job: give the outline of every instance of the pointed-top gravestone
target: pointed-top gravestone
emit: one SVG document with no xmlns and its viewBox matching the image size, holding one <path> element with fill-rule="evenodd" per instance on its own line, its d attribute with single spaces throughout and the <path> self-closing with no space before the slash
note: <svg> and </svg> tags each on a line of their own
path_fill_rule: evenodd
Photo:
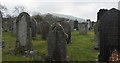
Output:
<svg viewBox="0 0 120 63">
<path fill-rule="evenodd" d="M 65 34 L 63 27 L 58 23 L 54 23 L 50 28 L 50 30 L 48 36 L 47 43 L 48 41 L 48 58 L 47 56 L 48 60 L 55 61 L 67 61 L 67 48 L 66 50 L 67 42 L 66 40 L 67 38 L 66 32 Z"/>
<path fill-rule="evenodd" d="M 28 13 L 24 12 L 23 12 L 20 14 L 19 15 L 16 20 L 16 26 L 17 24 L 16 29 L 17 34 L 16 43 L 16 48 L 15 49 L 16 53 L 23 54 L 26 52 L 24 51 L 31 51 L 32 49 L 32 39 L 31 32 L 32 34 L 31 27 L 31 22 L 30 15 Z"/>
<path fill-rule="evenodd" d="M 100 35 L 100 50 L 99 61 L 105 61 L 106 62 L 107 60 L 108 62 L 111 56 L 111 52 L 115 50 L 119 52 L 117 53 L 120 53 L 120 24 L 119 26 L 120 20 L 120 11 L 114 8 L 111 9 L 103 15 L 100 19 L 98 28 Z"/>
</svg>

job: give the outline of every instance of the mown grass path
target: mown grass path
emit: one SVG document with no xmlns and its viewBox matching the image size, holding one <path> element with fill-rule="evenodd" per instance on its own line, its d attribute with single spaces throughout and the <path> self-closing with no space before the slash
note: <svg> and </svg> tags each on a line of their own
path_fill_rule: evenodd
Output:
<svg viewBox="0 0 120 63">
<path fill-rule="evenodd" d="M 95 61 L 98 57 L 98 51 L 96 51 L 93 49 L 95 44 L 94 39 L 94 33 L 92 29 L 87 35 L 83 35 L 79 34 L 79 31 L 72 31 L 72 44 L 67 45 L 67 51 L 69 58 L 70 61 Z M 5 42 L 5 49 L 4 47 L 2 54 L 3 52 L 2 57 L 3 61 L 43 61 L 45 57 L 47 54 L 47 43 L 46 41 L 41 39 L 41 35 L 36 35 L 38 36 L 34 38 L 33 43 L 34 48 L 33 46 L 33 48 L 38 51 L 38 53 L 36 57 L 35 58 L 25 57 L 21 55 L 14 55 L 15 42 L 16 38 L 11 35 L 11 32 L 3 32 L 3 39 Z"/>
</svg>

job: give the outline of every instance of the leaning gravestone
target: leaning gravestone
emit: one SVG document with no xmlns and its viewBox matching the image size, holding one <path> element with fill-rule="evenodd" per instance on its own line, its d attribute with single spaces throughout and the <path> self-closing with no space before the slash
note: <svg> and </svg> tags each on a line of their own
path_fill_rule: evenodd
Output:
<svg viewBox="0 0 120 63">
<path fill-rule="evenodd" d="M 66 48 L 67 44 L 66 38 L 67 40 L 67 36 L 65 32 L 64 31 L 63 27 L 58 23 L 54 23 L 51 27 L 49 32 L 47 41 L 48 43 L 48 55 L 47 60 L 52 61 L 67 61 L 67 53 L 66 50 L 67 52 Z"/>
<path fill-rule="evenodd" d="M 60 23 L 64 29 L 64 30 L 68 37 L 67 40 L 67 44 L 71 43 L 71 27 L 69 23 L 67 22 L 69 21 L 60 21 Z"/>
<path fill-rule="evenodd" d="M 1 11 L 0 10 L 0 42 L 2 48 L 2 15 Z M 2 49 L 1 47 L 0 50 L 0 62 L 2 62 Z"/>
<path fill-rule="evenodd" d="M 112 51 L 117 50 L 120 54 L 120 24 L 119 26 L 120 20 L 120 11 L 114 8 L 110 9 L 107 13 L 106 11 L 105 15 L 103 15 L 100 19 L 98 28 L 100 35 L 100 50 L 99 61 L 104 61 L 105 62 L 109 61 L 111 54 Z"/>
<path fill-rule="evenodd" d="M 23 12 L 20 14 L 19 15 L 16 20 L 16 26 L 17 24 L 16 28 L 17 32 L 16 39 L 16 46 L 15 50 L 16 54 L 24 54 L 26 50 L 27 51 L 31 51 L 32 49 L 32 40 L 31 31 L 32 33 L 31 28 L 31 22 L 30 15 L 28 13 L 24 12 Z"/>
<path fill-rule="evenodd" d="M 79 33 L 82 34 L 87 34 L 88 30 L 87 23 L 83 22 L 84 23 L 79 23 Z"/>
<path fill-rule="evenodd" d="M 34 18 L 30 18 L 32 19 L 31 27 L 32 25 L 32 37 L 36 37 L 37 31 L 37 22 Z"/>
</svg>

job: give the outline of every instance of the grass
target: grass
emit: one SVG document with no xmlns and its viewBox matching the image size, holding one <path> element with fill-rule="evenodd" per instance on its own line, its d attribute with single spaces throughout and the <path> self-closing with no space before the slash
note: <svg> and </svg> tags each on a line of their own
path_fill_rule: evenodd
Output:
<svg viewBox="0 0 120 63">
<path fill-rule="evenodd" d="M 98 55 L 98 51 L 96 51 L 93 49 L 95 44 L 94 39 L 94 33 L 92 29 L 87 35 L 83 35 L 79 34 L 79 31 L 72 31 L 72 44 L 67 45 L 67 51 L 69 58 L 70 61 L 94 61 L 96 60 Z M 5 42 L 5 48 L 3 48 L 2 59 L 4 61 L 43 61 L 45 56 L 47 55 L 47 43 L 46 41 L 41 39 L 41 35 L 37 35 L 37 37 L 34 37 L 33 44 L 33 48 L 38 51 L 38 53 L 36 57 L 37 58 L 32 59 L 34 58 L 26 57 L 21 56 L 23 55 L 14 55 L 14 51 L 16 38 L 12 36 L 11 32 L 3 32 L 3 39 Z"/>
</svg>

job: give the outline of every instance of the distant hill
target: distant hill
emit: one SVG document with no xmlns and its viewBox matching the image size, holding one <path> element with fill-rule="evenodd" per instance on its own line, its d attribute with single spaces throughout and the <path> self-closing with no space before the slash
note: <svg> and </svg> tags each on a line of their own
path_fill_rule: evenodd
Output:
<svg viewBox="0 0 120 63">
<path fill-rule="evenodd" d="M 85 22 L 86 20 L 85 19 L 76 17 L 69 15 L 60 14 L 56 13 L 52 13 L 53 17 L 54 16 L 65 18 L 75 21 L 77 18 L 78 22 Z"/>
</svg>

